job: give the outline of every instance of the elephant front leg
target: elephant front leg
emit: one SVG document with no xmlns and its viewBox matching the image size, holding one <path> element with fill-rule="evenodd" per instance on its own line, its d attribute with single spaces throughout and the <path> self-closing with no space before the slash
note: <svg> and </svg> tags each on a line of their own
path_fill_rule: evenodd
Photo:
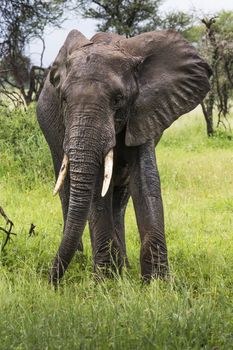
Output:
<svg viewBox="0 0 233 350">
<path fill-rule="evenodd" d="M 135 210 L 138 228 L 140 233 L 141 243 L 140 261 L 141 265 L 141 273 L 144 281 L 149 281 L 152 277 L 159 278 L 164 278 L 168 272 L 168 267 L 167 250 L 164 229 L 164 218 L 159 175 L 155 157 L 154 142 L 148 142 L 148 143 L 138 147 L 136 147 L 132 150 L 133 154 L 131 158 L 130 183 L 130 190 L 132 197 Z"/>
<path fill-rule="evenodd" d="M 112 207 L 112 184 L 104 198 L 100 194 L 101 192 L 102 180 L 97 180 L 97 183 L 94 195 L 92 201 L 89 216 L 89 227 L 91 236 L 92 248 L 94 264 L 94 272 L 99 276 L 104 276 L 108 277 L 112 276 L 115 272 L 121 273 L 123 263 L 122 254 L 122 250 L 119 243 L 116 238 L 114 232 L 114 227 Z M 103 175 L 99 177 L 103 180 Z"/>
</svg>

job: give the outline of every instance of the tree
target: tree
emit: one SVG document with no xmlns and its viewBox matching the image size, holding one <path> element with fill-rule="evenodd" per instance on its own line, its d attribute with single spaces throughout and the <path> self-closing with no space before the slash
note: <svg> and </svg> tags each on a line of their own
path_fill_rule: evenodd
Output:
<svg viewBox="0 0 233 350">
<path fill-rule="evenodd" d="M 145 31 L 145 26 L 149 25 L 152 21 L 156 23 L 156 20 L 159 6 L 163 0 L 114 0 L 110 1 L 106 0 L 95 0 L 91 1 L 78 0 L 74 1 L 77 8 L 84 18 L 90 18 L 99 20 L 101 24 L 98 24 L 98 30 L 115 32 L 118 34 L 126 35 L 126 37 L 130 37 Z"/>
<path fill-rule="evenodd" d="M 152 0 L 148 1 L 140 0 L 115 0 L 111 1 L 103 0 L 94 0 L 90 1 L 78 0 L 73 0 L 72 3 L 75 8 L 79 11 L 84 18 L 92 18 L 100 21 L 101 23 L 97 25 L 98 30 L 103 31 L 110 31 L 130 37 L 143 32 L 152 31 L 156 29 L 173 29 L 182 33 L 185 37 L 189 35 L 189 31 L 193 26 L 193 16 L 181 11 L 177 11 L 165 13 L 161 13 L 159 8 L 163 0 Z"/>
<path fill-rule="evenodd" d="M 182 11 L 171 11 L 167 13 L 160 14 L 159 21 L 156 21 L 155 26 L 159 28 L 160 29 L 170 29 L 175 30 L 181 33 L 182 33 L 183 36 L 189 40 L 190 38 L 190 32 L 192 29 L 194 24 L 194 20 L 193 16 Z M 153 30 L 153 28 L 150 29 Z"/>
<path fill-rule="evenodd" d="M 214 107 L 217 106 L 218 118 L 217 127 L 221 124 L 226 128 L 227 116 L 229 114 L 231 99 L 233 96 L 233 21 L 233 12 L 222 12 L 218 15 L 210 18 L 204 18 L 202 21 L 206 28 L 206 38 L 202 50 L 210 64 L 213 71 L 213 74 L 210 81 L 211 89 L 209 93 L 202 104 L 202 108 L 207 124 L 207 132 L 209 136 L 213 134 L 213 115 Z"/>
<path fill-rule="evenodd" d="M 50 24 L 57 26 L 61 23 L 61 17 L 63 13 L 64 2 L 60 1 L 30 0 L 1 0 L 0 5 L 0 15 L 1 19 L 0 26 L 1 35 L 0 44 L 0 88 L 2 93 L 9 97 L 11 91 L 12 93 L 11 98 L 13 98 L 15 93 L 19 95 L 18 90 L 25 101 L 28 105 L 33 99 L 37 99 L 41 90 L 46 70 L 42 65 L 44 48 L 43 35 L 45 27 Z M 41 56 L 41 62 L 39 66 L 32 65 L 29 58 L 25 54 L 26 45 L 34 38 L 40 38 L 43 43 L 43 48 Z"/>
</svg>

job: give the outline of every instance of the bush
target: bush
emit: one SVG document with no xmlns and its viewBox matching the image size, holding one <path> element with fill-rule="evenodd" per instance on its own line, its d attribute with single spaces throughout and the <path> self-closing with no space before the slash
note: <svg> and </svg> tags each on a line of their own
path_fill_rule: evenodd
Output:
<svg viewBox="0 0 233 350">
<path fill-rule="evenodd" d="M 0 177 L 14 178 L 18 185 L 25 186 L 29 188 L 38 181 L 47 182 L 53 178 L 53 168 L 50 153 L 46 142 L 37 122 L 35 115 L 35 107 L 33 104 L 26 112 L 21 109 L 16 109 L 10 112 L 5 108 L 0 108 L 0 154 L 1 160 Z"/>
</svg>

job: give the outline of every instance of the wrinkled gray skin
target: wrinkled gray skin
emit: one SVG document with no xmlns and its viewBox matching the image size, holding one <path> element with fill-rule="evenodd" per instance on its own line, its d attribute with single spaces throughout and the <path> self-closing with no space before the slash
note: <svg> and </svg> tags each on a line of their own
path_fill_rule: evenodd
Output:
<svg viewBox="0 0 233 350">
<path fill-rule="evenodd" d="M 211 73 L 209 67 L 197 54 L 196 50 L 191 46 L 176 32 L 166 31 L 146 33 L 129 39 L 114 34 L 98 33 L 90 41 L 76 30 L 72 30 L 69 34 L 50 70 L 38 103 L 37 113 L 39 123 L 51 150 L 55 172 L 57 178 L 65 151 L 69 158 L 69 170 L 63 187 L 60 192 L 64 221 L 64 234 L 50 273 L 50 280 L 55 284 L 62 277 L 77 249 L 82 250 L 82 236 L 85 225 L 88 219 L 90 229 L 95 271 L 116 269 L 120 271 L 126 256 L 124 217 L 128 198 L 132 196 L 141 242 L 140 262 L 142 278 L 149 281 L 151 277 L 163 277 L 168 271 L 167 249 L 164 233 L 164 219 L 159 176 L 155 155 L 155 147 L 165 129 L 181 115 L 193 109 L 205 96 L 209 89 L 208 79 Z M 114 167 L 112 181 L 105 197 L 101 197 L 104 167 L 104 157 L 114 146 Z"/>
</svg>

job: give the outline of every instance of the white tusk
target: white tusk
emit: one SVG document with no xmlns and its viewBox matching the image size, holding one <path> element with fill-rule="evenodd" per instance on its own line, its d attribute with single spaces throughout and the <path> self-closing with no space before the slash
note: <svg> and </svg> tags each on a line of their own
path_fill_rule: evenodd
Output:
<svg viewBox="0 0 233 350">
<path fill-rule="evenodd" d="M 63 185 L 67 172 L 68 168 L 68 161 L 69 163 L 68 157 L 65 153 L 63 159 L 62 163 L 58 177 L 53 193 L 53 196 L 55 196 L 59 191 Z"/>
<path fill-rule="evenodd" d="M 101 195 L 103 197 L 105 196 L 109 188 L 109 187 L 111 180 L 113 168 L 113 149 L 111 149 L 105 157 L 104 168 L 104 174 L 103 185 Z"/>
</svg>

